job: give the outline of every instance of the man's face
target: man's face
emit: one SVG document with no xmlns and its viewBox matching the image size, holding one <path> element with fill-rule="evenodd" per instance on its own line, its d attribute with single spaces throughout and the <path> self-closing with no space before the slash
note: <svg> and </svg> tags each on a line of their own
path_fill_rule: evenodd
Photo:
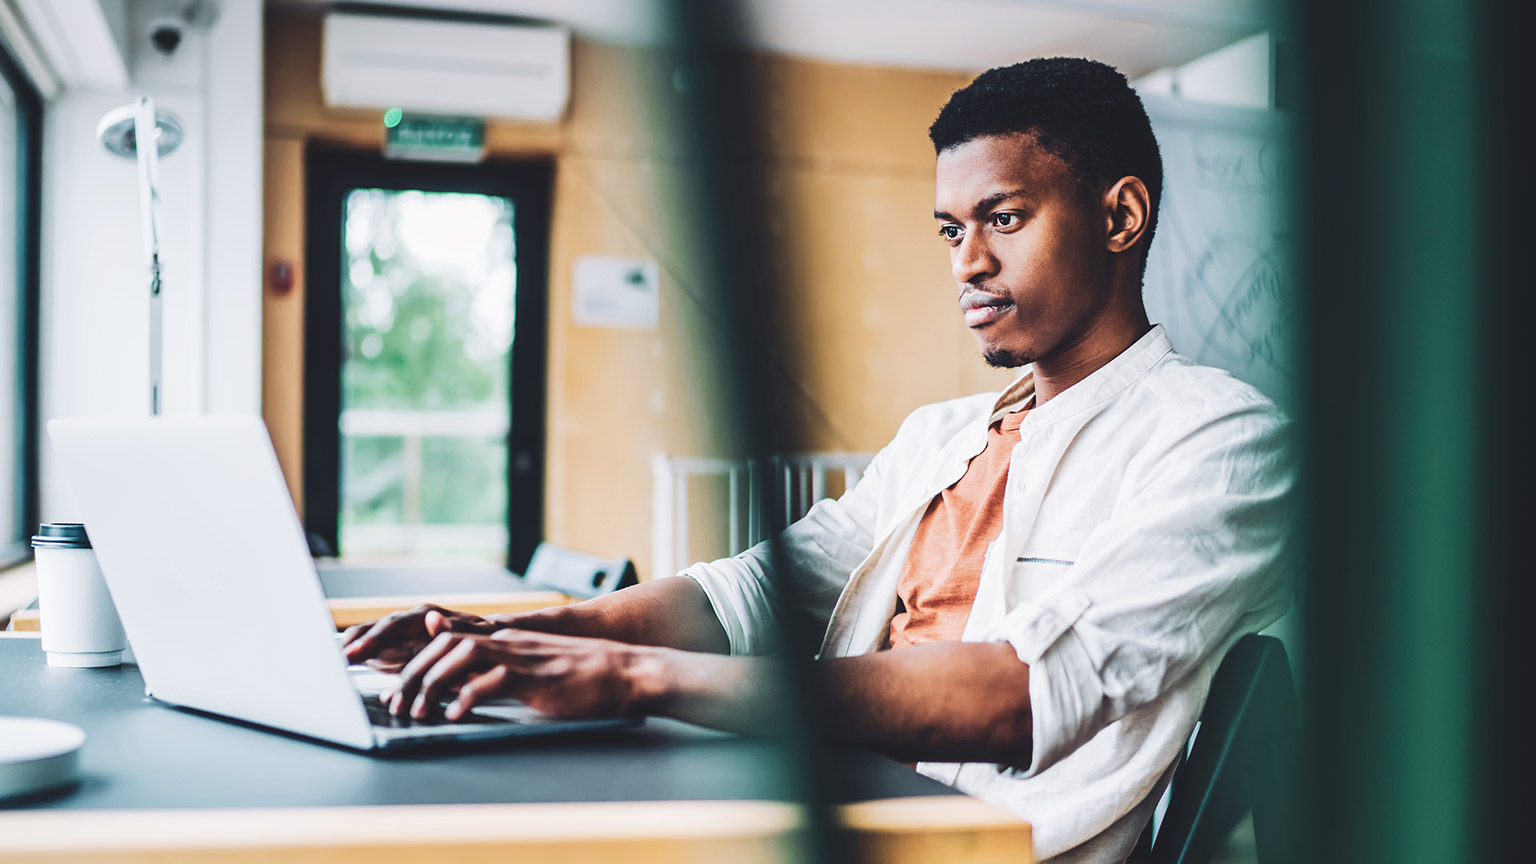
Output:
<svg viewBox="0 0 1536 864">
<path fill-rule="evenodd" d="M 963 321 L 976 337 L 989 365 L 1013 367 L 1049 358 L 1082 339 L 1112 300 L 1112 280 L 1106 242 L 1108 213 L 1076 184 L 1065 162 L 1037 146 L 1030 135 L 1016 134 L 975 139 L 938 154 L 935 216 L 941 239 L 948 243 Z"/>
</svg>

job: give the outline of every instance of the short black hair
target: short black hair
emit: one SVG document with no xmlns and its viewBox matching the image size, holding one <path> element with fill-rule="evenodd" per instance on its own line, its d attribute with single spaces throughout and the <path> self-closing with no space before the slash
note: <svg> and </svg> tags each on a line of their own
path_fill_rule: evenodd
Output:
<svg viewBox="0 0 1536 864">
<path fill-rule="evenodd" d="M 1041 148 L 1064 161 L 1083 190 L 1096 194 L 1126 175 L 1140 178 L 1149 191 L 1151 211 L 1144 246 L 1148 250 L 1156 227 L 1163 182 L 1162 162 L 1156 139 L 1141 100 L 1124 75 L 1113 67 L 1092 59 L 1059 57 L 1036 59 L 987 71 L 953 94 L 928 129 L 936 154 L 978 138 L 1019 133 L 1031 135 Z"/>
</svg>

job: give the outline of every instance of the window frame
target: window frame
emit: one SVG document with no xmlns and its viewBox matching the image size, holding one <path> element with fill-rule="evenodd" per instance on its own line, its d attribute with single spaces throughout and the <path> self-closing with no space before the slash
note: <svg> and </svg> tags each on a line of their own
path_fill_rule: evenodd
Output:
<svg viewBox="0 0 1536 864">
<path fill-rule="evenodd" d="M 343 206 L 347 195 L 356 188 L 478 194 L 508 198 L 513 202 L 515 327 L 511 353 L 507 482 L 508 569 L 522 572 L 543 535 L 548 323 L 548 256 L 553 176 L 552 160 L 487 160 L 473 164 L 434 163 L 387 159 L 380 153 L 345 149 L 311 141 L 305 148 L 305 231 L 303 451 L 303 507 L 305 531 L 338 553 L 341 486 L 339 425 L 345 324 L 342 303 Z"/>
<path fill-rule="evenodd" d="M 39 515 L 38 470 L 39 457 L 38 370 L 40 274 L 41 166 L 43 106 L 41 96 L 11 57 L 4 45 L 0 45 L 0 75 L 15 96 L 17 119 L 16 212 L 17 237 L 15 274 L 17 290 L 16 378 L 10 398 L 14 398 L 17 451 L 0 457 L 15 459 L 15 488 L 8 492 L 13 495 L 15 522 L 8 528 L 12 536 L 0 536 L 0 569 L 32 559 L 30 537 Z"/>
</svg>

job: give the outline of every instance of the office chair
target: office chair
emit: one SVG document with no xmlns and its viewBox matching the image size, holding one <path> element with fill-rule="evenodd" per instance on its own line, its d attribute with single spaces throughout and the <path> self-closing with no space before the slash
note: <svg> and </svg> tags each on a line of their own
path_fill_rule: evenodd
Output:
<svg viewBox="0 0 1536 864">
<path fill-rule="evenodd" d="M 1129 861 L 1153 864 L 1207 864 L 1251 807 L 1258 864 L 1297 864 L 1296 823 L 1291 813 L 1299 730 L 1292 675 L 1283 644 L 1274 637 L 1248 635 L 1239 640 L 1223 660 L 1213 680 L 1189 756 L 1174 773 L 1168 806 L 1154 839 L 1151 824 L 1147 825 Z"/>
<path fill-rule="evenodd" d="M 625 558 L 607 560 L 571 550 L 542 541 L 536 548 L 524 575 L 528 582 L 539 587 L 556 590 L 571 596 L 586 598 L 596 597 L 637 583 L 637 576 L 633 563 Z"/>
</svg>

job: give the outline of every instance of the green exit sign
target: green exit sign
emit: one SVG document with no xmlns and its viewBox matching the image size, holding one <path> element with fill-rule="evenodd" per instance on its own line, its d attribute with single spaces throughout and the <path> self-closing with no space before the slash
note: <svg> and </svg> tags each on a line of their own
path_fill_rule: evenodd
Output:
<svg viewBox="0 0 1536 864">
<path fill-rule="evenodd" d="M 484 157 L 484 121 L 477 118 L 449 117 L 406 114 L 392 108 L 385 116 L 385 139 L 384 152 L 387 157 L 416 160 L 458 162 L 478 162 Z"/>
</svg>

